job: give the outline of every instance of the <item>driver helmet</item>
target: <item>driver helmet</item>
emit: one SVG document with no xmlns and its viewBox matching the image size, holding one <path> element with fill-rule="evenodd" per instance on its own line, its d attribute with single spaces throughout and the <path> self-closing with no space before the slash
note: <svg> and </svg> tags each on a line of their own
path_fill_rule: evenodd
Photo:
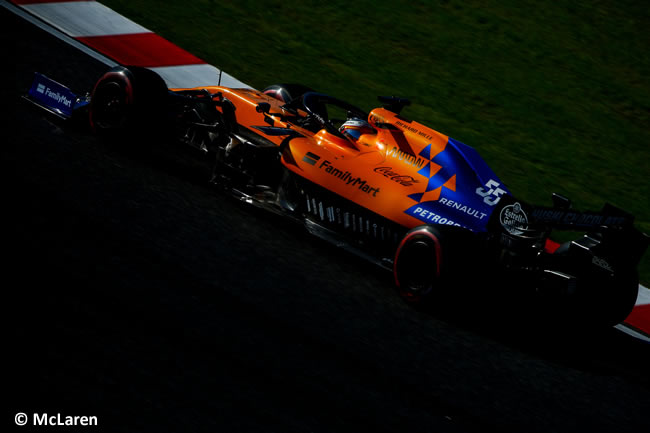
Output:
<svg viewBox="0 0 650 433">
<path fill-rule="evenodd" d="M 376 130 L 366 121 L 360 118 L 355 118 L 348 119 L 348 120 L 342 124 L 339 130 L 342 134 L 350 139 L 355 142 L 359 139 L 361 135 L 366 134 L 375 134 Z"/>
</svg>

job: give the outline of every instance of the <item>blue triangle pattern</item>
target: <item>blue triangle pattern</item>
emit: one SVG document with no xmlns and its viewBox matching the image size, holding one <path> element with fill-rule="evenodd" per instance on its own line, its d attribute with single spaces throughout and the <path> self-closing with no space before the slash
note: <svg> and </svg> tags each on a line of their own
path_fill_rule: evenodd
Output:
<svg viewBox="0 0 650 433">
<path fill-rule="evenodd" d="M 432 145 L 430 142 L 418 155 L 428 160 L 431 160 L 431 149 Z"/>
<path fill-rule="evenodd" d="M 423 168 L 418 171 L 418 174 L 428 178 L 431 176 L 430 164 L 428 161 L 427 163 Z"/>
<path fill-rule="evenodd" d="M 434 176 L 430 178 L 427 187 L 426 191 L 434 190 L 443 185 L 452 177 L 445 169 L 440 169 Z"/>
</svg>

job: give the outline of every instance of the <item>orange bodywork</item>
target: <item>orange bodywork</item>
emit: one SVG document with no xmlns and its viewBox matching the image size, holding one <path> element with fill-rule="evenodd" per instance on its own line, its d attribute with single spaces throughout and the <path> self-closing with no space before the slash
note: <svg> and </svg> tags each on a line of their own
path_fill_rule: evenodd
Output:
<svg viewBox="0 0 650 433">
<path fill-rule="evenodd" d="M 235 116 L 238 124 L 280 146 L 287 136 L 265 134 L 263 128 L 270 125 L 256 109 L 259 103 L 268 103 L 271 107 L 267 115 L 273 119 L 273 127 L 290 129 L 301 135 L 291 139 L 282 152 L 282 163 L 288 170 L 322 187 L 402 226 L 409 228 L 421 225 L 422 221 L 407 214 L 403 211 L 415 203 L 408 196 L 412 194 L 424 193 L 422 200 L 437 200 L 443 187 L 455 190 L 455 175 L 436 190 L 426 191 L 427 179 L 417 173 L 428 164 L 432 173 L 442 168 L 433 162 L 418 156 L 425 147 L 430 146 L 430 154 L 434 155 L 444 150 L 448 141 L 448 137 L 421 124 L 411 121 L 383 108 L 377 108 L 369 113 L 368 122 L 378 130 L 377 134 L 362 135 L 356 144 L 323 129 L 315 133 L 286 120 L 288 114 L 282 107 L 284 103 L 261 92 L 253 89 L 235 89 L 224 87 L 212 86 L 200 88 L 228 99 L 236 107 Z M 174 91 L 198 89 L 170 89 Z"/>
</svg>

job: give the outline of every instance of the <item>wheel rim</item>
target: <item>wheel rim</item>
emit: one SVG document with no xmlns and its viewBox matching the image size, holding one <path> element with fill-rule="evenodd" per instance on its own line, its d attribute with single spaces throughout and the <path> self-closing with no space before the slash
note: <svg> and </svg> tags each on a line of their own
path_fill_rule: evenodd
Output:
<svg viewBox="0 0 650 433">
<path fill-rule="evenodd" d="M 400 277 L 400 288 L 403 294 L 409 299 L 417 299 L 430 293 L 434 287 L 436 276 L 435 266 L 432 266 L 437 259 L 434 246 L 424 239 L 418 239 L 411 243 L 401 251 L 398 264 Z"/>
<path fill-rule="evenodd" d="M 95 126 L 101 129 L 118 129 L 123 128 L 126 124 L 127 114 L 126 93 L 119 83 L 112 81 L 103 84 L 94 96 L 93 103 L 93 122 Z"/>
</svg>

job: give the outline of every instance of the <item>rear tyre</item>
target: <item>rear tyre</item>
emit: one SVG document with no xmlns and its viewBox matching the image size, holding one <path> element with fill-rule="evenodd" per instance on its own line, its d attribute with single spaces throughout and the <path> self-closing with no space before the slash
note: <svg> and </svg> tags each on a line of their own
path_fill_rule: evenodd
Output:
<svg viewBox="0 0 650 433">
<path fill-rule="evenodd" d="M 579 316 L 585 317 L 587 323 L 591 323 L 595 326 L 603 328 L 609 328 L 622 322 L 628 317 L 635 305 L 638 294 L 639 283 L 637 273 L 631 270 L 627 272 L 621 272 L 617 275 L 598 279 L 593 276 L 585 278 L 583 298 L 579 310 Z"/>
<path fill-rule="evenodd" d="M 608 328 L 623 322 L 631 312 L 635 305 L 638 294 L 639 286 L 638 273 L 632 266 L 619 260 L 600 257 L 576 247 L 571 242 L 567 242 L 555 251 L 554 256 L 562 259 L 560 270 L 575 277 L 575 287 L 564 302 L 558 300 L 559 305 L 564 309 L 565 315 L 564 319 L 570 322 L 578 328 Z"/>
<path fill-rule="evenodd" d="M 443 248 L 441 231 L 437 228 L 432 226 L 421 226 L 410 230 L 404 237 L 398 247 L 395 255 L 393 271 L 396 285 L 401 296 L 410 303 L 421 303 L 440 291 L 443 271 Z"/>
</svg>

